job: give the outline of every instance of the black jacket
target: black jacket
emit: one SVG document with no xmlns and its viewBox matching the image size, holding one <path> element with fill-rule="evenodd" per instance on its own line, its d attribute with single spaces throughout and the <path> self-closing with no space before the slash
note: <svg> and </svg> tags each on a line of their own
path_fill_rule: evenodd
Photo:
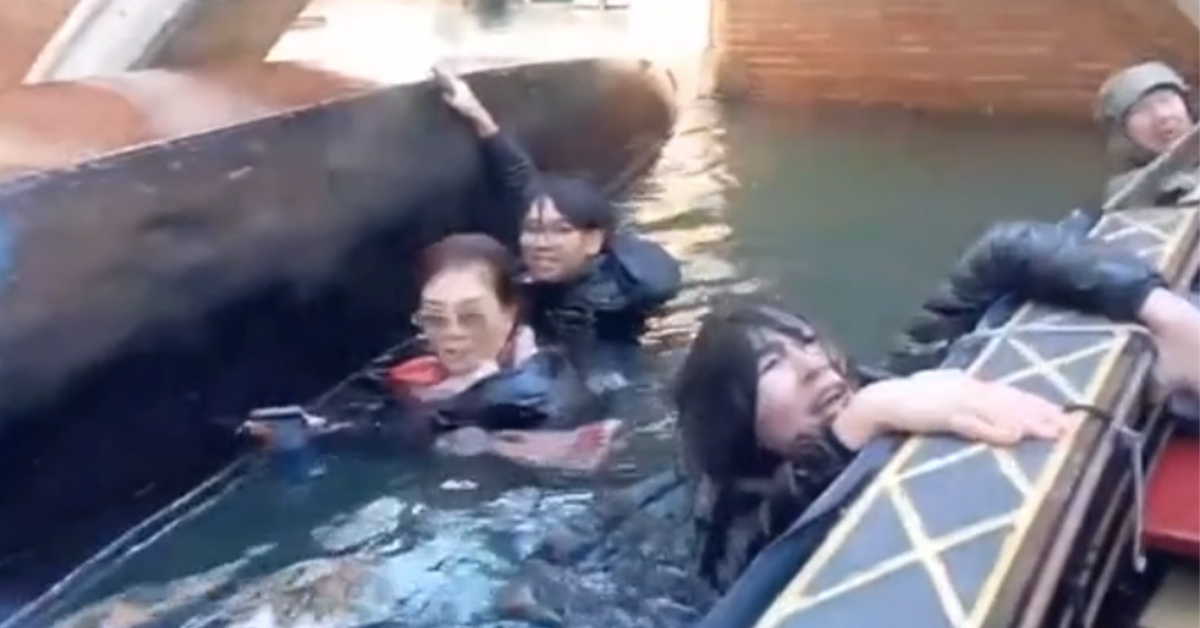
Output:
<svg viewBox="0 0 1200 628">
<path fill-rule="evenodd" d="M 1094 245 L 1069 226 L 1020 222 L 997 225 L 971 245 L 933 297 L 924 303 L 922 315 L 905 332 L 905 341 L 891 356 L 885 368 L 859 374 L 864 382 L 941 366 L 955 340 L 973 330 L 991 307 L 1007 297 L 1036 301 L 1124 320 L 1133 320 L 1149 292 L 1164 283 L 1156 271 L 1142 260 L 1122 250 Z M 861 486 L 887 461 L 887 455 L 865 461 L 846 450 L 827 429 L 804 457 L 785 466 L 775 478 L 718 486 L 701 479 L 696 502 L 699 572 L 720 590 L 728 587 L 760 550 L 796 521 L 849 466 L 856 470 L 851 484 Z M 820 543 L 820 537 L 808 534 L 806 543 Z M 828 522 L 826 515 L 812 520 Z"/>
<path fill-rule="evenodd" d="M 531 322 L 541 341 L 576 345 L 596 341 L 612 343 L 632 343 L 644 331 L 646 319 L 678 293 L 681 281 L 679 264 L 658 244 L 621 230 L 611 236 L 606 246 L 581 277 L 565 283 L 546 283 L 527 280 L 523 283 Z M 521 224 L 527 211 L 539 194 L 539 175 L 527 153 L 504 132 L 482 139 L 486 175 L 501 205 L 500 215 L 485 228 L 502 235 L 507 242 L 518 242 Z"/>
<path fill-rule="evenodd" d="M 1127 250 L 1089 241 L 1081 220 L 1069 220 L 1062 223 L 1010 222 L 995 226 L 969 247 L 933 295 L 922 304 L 920 313 L 903 331 L 889 358 L 888 369 L 898 373 L 938 367 L 955 339 L 974 330 L 993 306 L 1005 301 L 1015 305 L 1027 300 L 1108 317 L 1123 322 L 1134 322 L 1142 305 L 1152 289 L 1165 285 L 1157 270 Z"/>
<path fill-rule="evenodd" d="M 320 429 L 311 434 L 323 449 L 365 453 L 394 454 L 400 451 L 425 449 L 438 434 L 461 427 L 474 426 L 487 430 L 526 429 L 573 426 L 594 417 L 589 405 L 602 403 L 589 395 L 582 379 L 560 352 L 543 351 L 474 384 L 462 392 L 444 401 L 425 403 L 404 399 L 388 380 L 387 368 L 423 354 L 424 345 L 418 340 L 401 345 L 345 380 L 310 406 L 308 411 L 327 420 L 332 429 Z"/>
</svg>

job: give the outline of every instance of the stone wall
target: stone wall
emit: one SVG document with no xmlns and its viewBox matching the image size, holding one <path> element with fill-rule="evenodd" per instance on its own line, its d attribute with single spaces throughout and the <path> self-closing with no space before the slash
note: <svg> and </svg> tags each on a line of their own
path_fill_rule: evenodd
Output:
<svg viewBox="0 0 1200 628">
<path fill-rule="evenodd" d="M 1095 90 L 1110 71 L 1139 60 L 1160 58 L 1194 79 L 1200 67 L 1200 40 L 1197 29 L 1171 0 L 713 0 L 713 40 L 719 91 L 753 100 L 795 104 L 823 101 L 902 105 L 918 109 L 1059 115 L 1078 117 L 1090 115 Z"/>
</svg>

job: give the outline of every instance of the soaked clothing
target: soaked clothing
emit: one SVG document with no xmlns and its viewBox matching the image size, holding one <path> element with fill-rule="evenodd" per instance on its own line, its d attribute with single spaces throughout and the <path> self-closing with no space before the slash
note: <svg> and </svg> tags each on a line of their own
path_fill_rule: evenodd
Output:
<svg viewBox="0 0 1200 628">
<path fill-rule="evenodd" d="M 1154 91 L 1171 90 L 1178 92 L 1191 107 L 1192 121 L 1196 122 L 1196 111 L 1193 104 L 1189 102 L 1189 86 L 1175 70 L 1160 62 L 1151 61 L 1130 67 L 1110 77 L 1099 90 L 1096 114 L 1104 129 L 1108 152 L 1119 172 L 1106 183 L 1104 198 L 1108 199 L 1131 182 L 1143 168 L 1158 156 L 1135 142 L 1127 134 L 1125 126 L 1127 116 L 1142 98 Z M 1164 180 L 1154 201 L 1155 205 L 1173 205 L 1195 188 L 1200 176 L 1194 171 L 1182 171 Z"/>
<path fill-rule="evenodd" d="M 826 430 L 811 446 L 802 459 L 782 464 L 770 478 L 750 478 L 723 485 L 705 477 L 698 478 L 693 509 L 697 533 L 694 566 L 697 574 L 718 591 L 727 591 L 759 552 L 788 528 L 854 460 L 855 452 L 844 446 L 831 431 Z"/>
<path fill-rule="evenodd" d="M 491 431 L 575 426 L 589 421 L 596 413 L 588 411 L 580 380 L 560 351 L 542 350 L 516 364 L 506 366 L 446 399 L 418 401 L 394 379 L 401 372 L 412 373 L 412 367 L 429 358 L 422 343 L 413 341 L 388 352 L 320 398 L 309 411 L 325 419 L 329 425 L 317 434 L 323 447 L 356 451 L 394 451 L 427 448 L 437 435 L 459 428 L 472 426 Z"/>
<path fill-rule="evenodd" d="M 633 344 L 645 330 L 647 317 L 677 293 L 680 279 L 677 263 L 660 246 L 628 233 L 617 233 L 612 236 L 607 249 L 591 262 L 588 271 L 578 279 L 565 283 L 524 282 L 532 322 L 543 342 L 560 343 L 573 350 L 580 351 L 597 343 L 618 344 Z"/>
<path fill-rule="evenodd" d="M 678 293 L 681 281 L 679 263 L 657 244 L 629 232 L 619 231 L 610 236 L 609 242 L 581 277 L 562 283 L 545 283 L 527 279 L 523 282 L 531 322 L 541 342 L 561 344 L 575 350 L 592 343 L 635 343 L 644 330 L 647 318 Z M 494 224 L 484 226 L 504 236 L 505 241 L 516 243 L 525 213 L 542 193 L 537 172 L 531 160 L 517 143 L 502 132 L 482 140 L 488 176 L 504 208 Z"/>
<path fill-rule="evenodd" d="M 942 363 L 954 341 L 977 328 L 987 318 L 987 323 L 998 324 L 1008 319 L 1023 302 L 1032 301 L 1102 315 L 1118 321 L 1135 321 L 1141 305 L 1152 290 L 1165 285 L 1157 271 L 1125 249 L 1095 245 L 1086 241 L 1086 234 L 1095 221 L 1094 216 L 1078 212 L 1059 224 L 1012 222 L 993 227 L 964 253 L 947 279 L 921 307 L 921 313 L 904 329 L 887 366 L 900 373 L 938 367 Z"/>
<path fill-rule="evenodd" d="M 1112 248 L 1099 249 L 1086 243 L 1086 235 L 1099 219 L 1099 214 L 1077 211 L 1058 224 L 1011 223 L 994 227 L 969 249 L 950 276 L 922 306 L 922 312 L 902 332 L 886 366 L 896 372 L 909 372 L 941 366 L 955 340 L 979 327 L 994 328 L 1004 324 L 1024 302 L 1032 300 L 1064 308 L 1099 314 L 1118 321 L 1136 321 L 1138 309 L 1151 290 L 1164 284 L 1155 271 L 1123 250 Z M 1178 391 L 1167 401 L 1172 413 L 1189 432 L 1200 432 L 1200 401 L 1190 391 Z M 1200 275 L 1188 287 L 1187 299 L 1200 309 Z"/>
<path fill-rule="evenodd" d="M 1164 284 L 1156 271 L 1130 253 L 1091 246 L 1078 234 L 1057 224 L 1012 223 L 996 226 L 970 248 L 935 296 L 924 304 L 922 315 L 905 331 L 904 342 L 891 354 L 883 371 L 856 373 L 865 384 L 895 374 L 906 374 L 943 365 L 950 356 L 954 341 L 975 329 L 990 309 L 1007 298 L 1046 302 L 1074 309 L 1102 314 L 1120 320 L 1133 320 L 1149 292 Z M 702 476 L 698 481 L 695 517 L 700 539 L 697 553 L 699 573 L 720 590 L 726 590 L 765 546 L 787 529 L 857 458 L 826 429 L 801 457 L 779 467 L 770 478 L 748 478 L 721 485 Z M 864 477 L 879 470 L 873 466 Z"/>
</svg>

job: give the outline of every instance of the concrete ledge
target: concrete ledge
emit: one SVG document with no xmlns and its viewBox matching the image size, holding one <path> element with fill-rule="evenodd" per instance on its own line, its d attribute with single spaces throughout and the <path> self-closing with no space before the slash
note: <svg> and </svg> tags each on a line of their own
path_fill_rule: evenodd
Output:
<svg viewBox="0 0 1200 628">
<path fill-rule="evenodd" d="M 309 0 L 256 0 L 249 2 L 230 0 L 80 0 L 62 22 L 25 74 L 24 81 L 31 83 L 55 80 L 73 80 L 93 76 L 114 74 L 133 69 L 160 67 L 191 67 L 219 62 L 260 61 L 304 7 Z"/>
</svg>

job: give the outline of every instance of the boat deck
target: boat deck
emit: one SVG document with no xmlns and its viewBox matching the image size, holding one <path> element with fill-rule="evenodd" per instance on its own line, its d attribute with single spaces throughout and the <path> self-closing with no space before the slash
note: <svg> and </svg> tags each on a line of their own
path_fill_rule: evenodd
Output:
<svg viewBox="0 0 1200 628">
<path fill-rule="evenodd" d="M 1143 613 L 1139 622 L 1139 628 L 1194 628 L 1200 624 L 1200 572 L 1194 564 L 1173 566 Z"/>
</svg>

